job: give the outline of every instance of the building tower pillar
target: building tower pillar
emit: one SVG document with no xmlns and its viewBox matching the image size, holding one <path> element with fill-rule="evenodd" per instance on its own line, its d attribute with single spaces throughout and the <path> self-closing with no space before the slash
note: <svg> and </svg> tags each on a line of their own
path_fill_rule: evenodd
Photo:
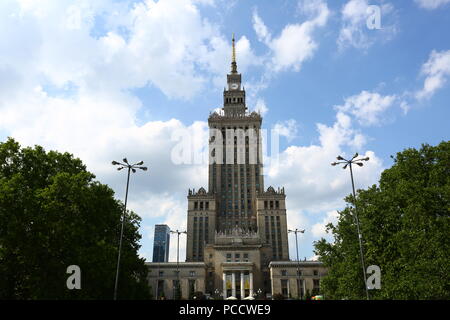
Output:
<svg viewBox="0 0 450 320">
<path fill-rule="evenodd" d="M 236 279 L 235 272 L 232 272 L 232 296 L 235 297 L 236 297 Z"/>
<path fill-rule="evenodd" d="M 226 279 L 226 274 L 227 273 L 223 272 L 223 299 L 226 299 L 227 297 Z"/>
<path fill-rule="evenodd" d="M 252 298 L 253 296 L 253 274 L 251 270 L 249 274 L 250 280 L 249 278 L 250 282 L 250 294 L 249 294 Z"/>
<path fill-rule="evenodd" d="M 245 272 L 241 271 L 240 276 L 240 285 L 241 299 L 244 299 L 245 297 L 244 279 L 244 273 Z"/>
</svg>

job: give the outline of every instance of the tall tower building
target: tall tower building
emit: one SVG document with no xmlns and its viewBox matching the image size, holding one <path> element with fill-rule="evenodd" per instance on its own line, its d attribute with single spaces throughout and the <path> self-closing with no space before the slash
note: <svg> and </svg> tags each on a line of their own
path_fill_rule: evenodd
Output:
<svg viewBox="0 0 450 320">
<path fill-rule="evenodd" d="M 264 188 L 261 130 L 262 118 L 258 112 L 249 112 L 246 105 L 246 97 L 241 75 L 238 71 L 236 57 L 234 34 L 232 44 L 231 70 L 227 77 L 227 85 L 223 93 L 223 106 L 219 112 L 213 112 L 208 119 L 210 133 L 209 146 L 209 171 L 208 192 L 203 187 L 198 190 L 188 190 L 188 216 L 186 261 L 191 262 L 205 262 L 207 268 L 205 290 L 213 293 L 215 289 L 223 290 L 223 296 L 243 297 L 254 294 L 254 290 L 270 291 L 269 262 L 289 260 L 285 199 L 284 189 Z"/>
<path fill-rule="evenodd" d="M 170 229 L 167 225 L 163 224 L 156 224 L 154 234 L 153 257 L 153 262 L 168 262 L 169 256 L 170 233 Z"/>
</svg>

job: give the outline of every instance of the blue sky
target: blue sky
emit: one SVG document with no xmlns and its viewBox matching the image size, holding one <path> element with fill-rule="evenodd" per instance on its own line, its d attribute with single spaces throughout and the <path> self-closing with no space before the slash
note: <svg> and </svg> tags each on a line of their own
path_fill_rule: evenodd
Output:
<svg viewBox="0 0 450 320">
<path fill-rule="evenodd" d="M 263 128 L 277 130 L 281 136 L 278 166 L 274 165 L 274 155 L 268 154 L 265 184 L 286 188 L 289 227 L 306 229 L 299 242 L 301 257 L 313 258 L 313 241 L 325 236 L 324 225 L 336 220 L 336 211 L 346 206 L 341 199 L 351 191 L 348 172 L 329 166 L 338 154 L 350 156 L 356 151 L 371 158 L 367 165 L 355 171 L 356 186 L 362 188 L 377 183 L 381 171 L 393 164 L 390 155 L 409 147 L 419 148 L 422 143 L 436 144 L 449 139 L 450 61 L 450 0 L 423 0 L 401 1 L 376 0 L 306 1 L 167 0 L 153 1 L 109 0 L 89 1 L 1 0 L 0 8 L 0 140 L 12 136 L 24 145 L 40 144 L 46 148 L 70 152 L 81 158 L 100 181 L 111 185 L 119 199 L 123 199 L 125 176 L 110 166 L 112 159 L 143 160 L 151 170 L 131 177 L 130 207 L 143 218 L 141 255 L 151 260 L 154 223 L 166 223 L 174 229 L 186 227 L 187 189 L 207 186 L 207 164 L 176 164 L 172 158 L 178 135 L 190 136 L 195 154 L 204 154 L 207 138 L 207 119 L 209 112 L 220 107 L 231 56 L 231 34 L 235 32 L 237 44 L 237 61 L 247 93 L 248 108 L 263 113 Z M 381 12 L 381 28 L 369 29 L 367 23 L 373 16 L 374 9 L 375 5 Z M 290 256 L 295 258 L 295 244 L 290 237 Z M 171 260 L 176 257 L 176 241 L 172 241 Z M 186 244 L 181 241 L 181 258 Z"/>
</svg>

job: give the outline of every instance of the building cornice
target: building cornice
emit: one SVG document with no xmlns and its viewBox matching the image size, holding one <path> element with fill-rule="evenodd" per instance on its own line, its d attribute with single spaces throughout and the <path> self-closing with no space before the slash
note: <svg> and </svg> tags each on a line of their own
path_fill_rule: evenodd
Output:
<svg viewBox="0 0 450 320">
<path fill-rule="evenodd" d="M 269 268 L 276 267 L 298 267 L 296 266 L 305 267 L 316 266 L 320 267 L 324 267 L 323 263 L 319 261 L 298 261 L 300 262 L 294 261 L 273 261 L 269 263 Z"/>
<path fill-rule="evenodd" d="M 177 263 L 175 262 L 145 262 L 146 267 L 165 268 L 177 268 Z M 178 264 L 178 268 L 192 268 L 197 267 L 206 268 L 206 264 L 203 262 L 179 262 Z"/>
<path fill-rule="evenodd" d="M 222 245 L 218 244 L 215 244 L 211 246 L 216 250 L 236 250 L 238 247 L 238 250 L 244 251 L 247 250 L 253 250 L 261 248 L 263 246 L 260 244 L 235 244 L 237 245 L 226 244 Z"/>
</svg>

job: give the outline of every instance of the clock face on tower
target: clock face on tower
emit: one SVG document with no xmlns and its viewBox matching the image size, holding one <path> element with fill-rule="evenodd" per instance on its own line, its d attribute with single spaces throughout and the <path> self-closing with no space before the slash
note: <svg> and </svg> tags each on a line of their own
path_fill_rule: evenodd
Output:
<svg viewBox="0 0 450 320">
<path fill-rule="evenodd" d="M 231 83 L 230 86 L 230 88 L 234 90 L 238 89 L 239 85 L 236 83 Z"/>
</svg>

